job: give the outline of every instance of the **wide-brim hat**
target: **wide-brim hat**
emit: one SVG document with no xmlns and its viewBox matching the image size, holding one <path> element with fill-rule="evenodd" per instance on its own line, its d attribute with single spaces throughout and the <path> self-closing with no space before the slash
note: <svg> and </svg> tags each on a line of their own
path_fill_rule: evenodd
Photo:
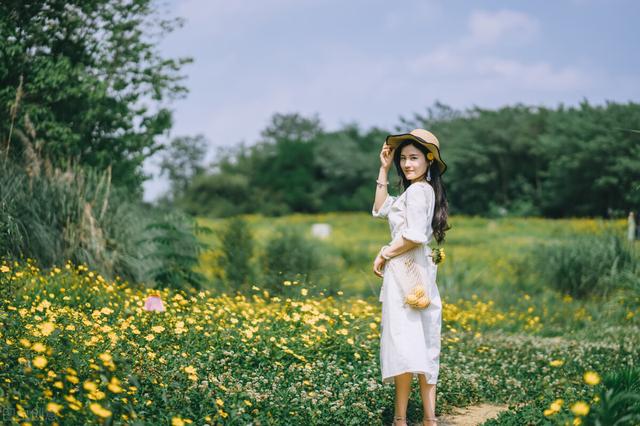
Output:
<svg viewBox="0 0 640 426">
<path fill-rule="evenodd" d="M 425 146 L 434 156 L 434 160 L 438 162 L 440 170 L 440 174 L 444 173 L 447 167 L 444 161 L 442 160 L 440 152 L 440 145 L 438 140 L 434 134 L 424 129 L 415 129 L 408 133 L 389 135 L 386 138 L 386 143 L 392 148 L 396 148 L 402 141 L 409 140 L 413 140 Z"/>
</svg>

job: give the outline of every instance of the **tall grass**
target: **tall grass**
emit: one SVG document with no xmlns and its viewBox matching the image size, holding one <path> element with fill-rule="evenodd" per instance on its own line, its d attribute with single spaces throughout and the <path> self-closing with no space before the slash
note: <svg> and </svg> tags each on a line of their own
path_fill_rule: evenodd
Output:
<svg viewBox="0 0 640 426">
<path fill-rule="evenodd" d="M 12 258 L 31 258 L 45 268 L 71 261 L 77 264 L 86 264 L 109 279 L 119 276 L 125 279 L 150 285 L 176 286 L 177 277 L 193 284 L 201 280 L 200 276 L 190 273 L 198 259 L 197 250 L 201 244 L 192 236 L 196 225 L 185 216 L 178 214 L 171 215 L 159 209 L 151 209 L 111 183 L 111 170 L 98 171 L 78 165 L 69 165 L 64 169 L 56 167 L 40 155 L 41 141 L 35 142 L 35 132 L 27 119 L 30 135 L 16 129 L 15 133 L 22 144 L 24 163 L 4 162 L 0 165 L 0 256 Z M 186 253 L 194 253 L 191 257 L 180 257 Z M 177 232 L 166 233 L 168 227 Z"/>
<path fill-rule="evenodd" d="M 632 246 L 612 231 L 599 234 L 577 234 L 561 242 L 539 247 L 532 251 L 531 260 L 531 265 L 534 269 L 534 276 L 561 292 L 577 298 L 584 298 L 590 296 L 607 296 L 612 290 L 617 288 L 632 287 L 637 284 L 640 271 L 636 254 Z"/>
</svg>

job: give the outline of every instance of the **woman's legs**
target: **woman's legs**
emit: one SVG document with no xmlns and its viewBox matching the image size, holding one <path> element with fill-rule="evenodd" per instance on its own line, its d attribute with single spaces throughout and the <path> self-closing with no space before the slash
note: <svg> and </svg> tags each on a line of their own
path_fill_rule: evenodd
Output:
<svg viewBox="0 0 640 426">
<path fill-rule="evenodd" d="M 411 382 L 413 377 L 413 373 L 405 373 L 394 376 L 395 388 L 395 412 L 394 417 L 403 417 L 405 420 L 394 422 L 394 424 L 402 425 L 406 420 L 406 415 L 411 386 Z"/>
<path fill-rule="evenodd" d="M 420 389 L 421 398 L 422 398 L 424 417 L 426 419 L 435 419 L 435 410 L 436 388 L 436 384 L 428 384 L 426 378 L 425 374 L 418 374 Z M 431 425 L 435 425 L 435 422 L 431 422 L 425 421 L 424 424 Z"/>
</svg>

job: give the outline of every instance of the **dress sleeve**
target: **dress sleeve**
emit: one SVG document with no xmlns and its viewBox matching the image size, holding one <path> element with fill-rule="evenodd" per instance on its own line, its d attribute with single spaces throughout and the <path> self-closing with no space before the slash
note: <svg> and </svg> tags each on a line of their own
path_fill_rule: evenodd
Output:
<svg viewBox="0 0 640 426">
<path fill-rule="evenodd" d="M 431 221 L 433 214 L 435 195 L 432 187 L 427 184 L 413 184 L 407 189 L 406 200 L 406 227 L 401 234 L 405 239 L 413 241 L 417 243 L 424 243 L 428 241 L 431 233 Z"/>
<path fill-rule="evenodd" d="M 383 203 L 383 204 L 377 212 L 375 211 L 375 207 L 372 208 L 372 213 L 373 217 L 386 218 L 390 210 L 393 203 L 397 197 L 398 196 L 393 196 L 387 193 L 387 197 Z"/>
</svg>

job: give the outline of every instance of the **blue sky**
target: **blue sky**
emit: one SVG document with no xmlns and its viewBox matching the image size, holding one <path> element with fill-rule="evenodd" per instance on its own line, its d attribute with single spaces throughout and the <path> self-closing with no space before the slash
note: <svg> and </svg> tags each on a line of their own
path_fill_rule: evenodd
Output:
<svg viewBox="0 0 640 426">
<path fill-rule="evenodd" d="M 209 160 L 216 146 L 228 146 L 242 142 L 253 144 L 274 113 L 298 112 L 307 115 L 317 114 L 329 131 L 353 121 L 367 128 L 375 125 L 393 130 L 400 116 L 408 117 L 439 101 L 459 109 L 477 106 L 492 108 L 519 103 L 544 106 L 575 105 L 585 98 L 591 103 L 640 101 L 640 57 L 637 46 L 640 39 L 640 2 L 635 0 L 478 1 L 407 0 L 402 2 L 351 0 L 169 0 L 162 10 L 186 20 L 185 25 L 164 39 L 159 50 L 167 57 L 192 56 L 195 62 L 183 68 L 190 94 L 171 104 L 176 122 L 170 136 L 204 134 L 210 142 Z M 166 180 L 156 177 L 145 185 L 145 199 L 152 199 L 167 188 Z M 157 176 L 157 159 L 149 159 L 144 170 Z"/>
</svg>

